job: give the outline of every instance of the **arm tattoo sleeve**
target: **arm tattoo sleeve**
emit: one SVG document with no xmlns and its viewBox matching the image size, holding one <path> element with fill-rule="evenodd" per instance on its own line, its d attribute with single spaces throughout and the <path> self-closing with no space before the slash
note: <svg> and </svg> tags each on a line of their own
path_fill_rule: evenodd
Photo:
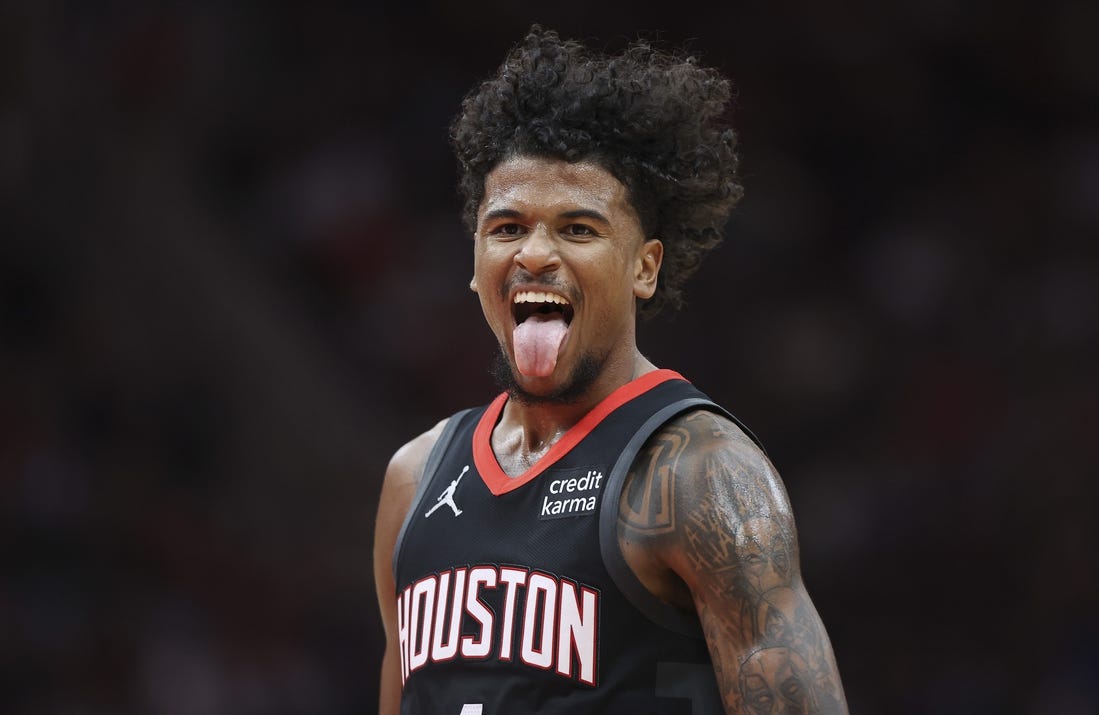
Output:
<svg viewBox="0 0 1099 715">
<path fill-rule="evenodd" d="M 696 412 L 674 421 L 652 437 L 635 462 L 623 500 L 621 515 L 623 533 L 654 551 L 689 588 L 713 657 L 718 680 L 729 713 L 846 713 L 842 688 L 827 634 L 801 581 L 796 531 L 785 490 L 768 460 L 742 433 L 724 419 L 707 412 Z"/>
</svg>

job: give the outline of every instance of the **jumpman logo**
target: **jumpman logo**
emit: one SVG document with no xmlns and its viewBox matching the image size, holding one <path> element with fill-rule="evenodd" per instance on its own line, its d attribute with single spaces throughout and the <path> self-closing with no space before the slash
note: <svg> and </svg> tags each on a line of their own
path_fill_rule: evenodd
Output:
<svg viewBox="0 0 1099 715">
<path fill-rule="evenodd" d="M 428 517 L 443 505 L 449 506 L 453 510 L 455 517 L 463 513 L 457 506 L 454 501 L 454 494 L 457 487 L 462 478 L 469 468 L 467 464 L 459 475 L 457 479 L 453 480 L 437 499 L 437 504 L 425 513 L 425 518 Z"/>
</svg>

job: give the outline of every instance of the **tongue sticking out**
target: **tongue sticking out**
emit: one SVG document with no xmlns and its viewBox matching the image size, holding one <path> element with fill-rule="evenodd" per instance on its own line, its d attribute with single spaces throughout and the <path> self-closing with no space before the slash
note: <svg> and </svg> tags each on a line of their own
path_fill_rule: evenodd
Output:
<svg viewBox="0 0 1099 715">
<path fill-rule="evenodd" d="M 521 374 L 530 377 L 548 377 L 553 373 L 557 360 L 559 349 L 568 331 L 568 326 L 560 314 L 534 314 L 514 328 L 513 339 L 516 365 Z"/>
</svg>

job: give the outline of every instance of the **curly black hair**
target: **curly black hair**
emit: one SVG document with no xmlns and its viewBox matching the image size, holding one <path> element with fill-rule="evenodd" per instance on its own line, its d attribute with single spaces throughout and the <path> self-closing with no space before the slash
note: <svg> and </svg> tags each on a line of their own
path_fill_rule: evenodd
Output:
<svg viewBox="0 0 1099 715">
<path fill-rule="evenodd" d="M 587 160 L 600 164 L 626 186 L 646 236 L 661 239 L 665 248 L 660 280 L 654 296 L 641 307 L 641 314 L 651 317 L 667 306 L 675 310 L 683 305 L 682 286 L 698 267 L 704 255 L 721 241 L 721 229 L 743 191 L 737 180 L 736 133 L 721 120 L 731 94 L 730 82 L 713 69 L 699 66 L 693 57 L 670 54 L 639 40 L 617 55 L 603 55 L 535 25 L 523 41 L 513 48 L 494 77 L 480 84 L 463 100 L 461 112 L 451 126 L 451 140 L 460 165 L 459 188 L 465 199 L 463 218 L 469 230 L 475 230 L 477 210 L 483 198 L 485 177 L 500 161 L 515 155 L 545 156 L 571 162 Z"/>
</svg>

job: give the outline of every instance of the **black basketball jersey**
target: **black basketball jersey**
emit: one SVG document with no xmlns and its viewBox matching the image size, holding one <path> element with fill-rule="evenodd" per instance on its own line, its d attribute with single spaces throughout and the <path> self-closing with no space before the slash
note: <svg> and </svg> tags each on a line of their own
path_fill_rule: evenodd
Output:
<svg viewBox="0 0 1099 715">
<path fill-rule="evenodd" d="M 492 404 L 453 416 L 428 459 L 423 480 L 396 543 L 394 565 L 403 687 L 401 713 L 429 715 L 513 715 L 529 713 L 608 714 L 723 713 L 709 653 L 697 619 L 656 599 L 637 579 L 624 560 L 617 539 L 618 505 L 627 471 L 646 439 L 669 419 L 688 410 L 709 409 L 733 418 L 672 370 L 658 370 L 646 374 L 612 393 L 559 439 L 528 472 L 513 478 L 501 471 L 489 440 L 508 396 L 501 394 Z"/>
</svg>

